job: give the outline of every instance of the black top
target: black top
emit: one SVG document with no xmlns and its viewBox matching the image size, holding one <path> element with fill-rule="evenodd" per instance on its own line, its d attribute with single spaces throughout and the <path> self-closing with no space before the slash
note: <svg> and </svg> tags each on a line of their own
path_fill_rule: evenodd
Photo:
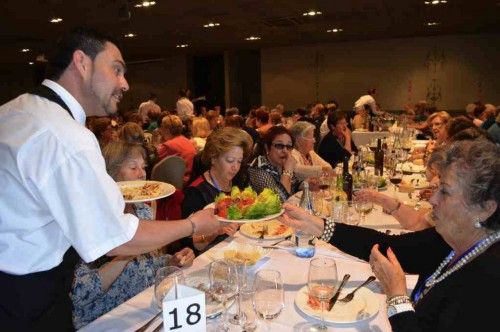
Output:
<svg viewBox="0 0 500 332">
<path fill-rule="evenodd" d="M 494 326 L 498 326 L 498 306 L 487 304 L 487 299 L 494 300 L 500 298 L 500 243 L 497 242 L 479 256 L 432 287 L 428 293 L 415 305 L 415 312 L 406 312 L 394 315 L 389 319 L 393 332 L 404 331 L 491 331 Z M 336 224 L 334 235 L 330 243 L 346 253 L 356 256 L 367 261 L 373 244 L 380 244 L 380 252 L 385 253 L 388 246 L 393 250 L 403 269 L 407 273 L 420 275 L 415 289 L 418 289 L 437 268 L 449 253 L 451 249 L 434 228 L 396 236 L 388 235 L 371 229 L 343 224 Z"/>
<path fill-rule="evenodd" d="M 350 159 L 351 153 L 342 146 L 335 135 L 330 131 L 329 131 L 321 141 L 318 148 L 318 155 L 330 164 L 334 169 L 337 164 L 342 162 L 347 155 Z M 357 153 L 358 150 L 351 137 L 351 147 L 352 151 Z"/>
</svg>

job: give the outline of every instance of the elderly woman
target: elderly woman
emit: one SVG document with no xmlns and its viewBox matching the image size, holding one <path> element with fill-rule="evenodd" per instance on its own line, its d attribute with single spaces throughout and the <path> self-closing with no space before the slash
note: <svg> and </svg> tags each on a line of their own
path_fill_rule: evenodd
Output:
<svg viewBox="0 0 500 332">
<path fill-rule="evenodd" d="M 164 254 L 163 250 L 157 250 L 150 253 L 137 256 L 119 256 L 113 257 L 105 256 L 91 263 L 80 262 L 76 267 L 71 296 L 73 304 L 73 320 L 75 328 L 80 328 L 134 296 L 154 283 L 154 276 L 157 269 L 169 264 L 180 266 L 190 265 L 194 258 L 194 252 L 189 248 L 185 248 L 171 256 Z M 108 173 L 115 181 L 144 180 L 146 175 L 145 170 L 145 151 L 140 144 L 119 141 L 109 143 L 103 151 Z M 126 204 L 125 211 L 134 214 L 142 219 L 153 219 L 150 207 L 144 203 L 136 203 L 132 204 Z"/>
<path fill-rule="evenodd" d="M 149 178 L 151 174 L 151 171 L 158 159 L 158 153 L 156 147 L 146 139 L 144 132 L 140 125 L 135 122 L 127 122 L 120 127 L 117 133 L 119 139 L 131 143 L 137 143 L 142 145 L 146 152 L 146 178 Z"/>
<path fill-rule="evenodd" d="M 318 149 L 318 155 L 329 163 L 334 169 L 337 164 L 343 161 L 346 156 L 350 157 L 352 153 L 357 152 L 357 148 L 352 140 L 351 133 L 348 127 L 347 114 L 343 112 L 339 111 L 330 113 L 327 120 L 329 131 L 320 142 Z"/>
<path fill-rule="evenodd" d="M 208 136 L 206 145 L 202 153 L 202 161 L 209 169 L 191 183 L 188 187 L 184 188 L 184 200 L 182 204 L 182 215 L 187 217 L 192 213 L 202 209 L 210 203 L 214 202 L 216 196 L 222 192 L 230 194 L 232 186 L 240 186 L 242 189 L 246 184 L 241 178 L 243 172 L 241 167 L 247 163 L 252 151 L 253 142 L 249 134 L 243 130 L 231 127 L 226 127 L 213 132 Z M 193 243 L 196 249 L 201 250 L 206 248 L 209 244 L 213 245 L 223 239 L 228 235 L 233 235 L 237 230 L 237 224 L 230 224 L 220 229 L 217 233 L 193 237 Z M 239 182 L 234 182 L 236 176 Z"/>
<path fill-rule="evenodd" d="M 310 177 L 318 177 L 322 176 L 324 172 L 333 173 L 331 165 L 320 157 L 313 149 L 315 142 L 315 127 L 312 123 L 305 121 L 298 121 L 289 129 L 295 141 L 295 147 L 292 151 L 292 156 L 296 161 L 295 174 L 298 179 L 302 181 Z"/>
<path fill-rule="evenodd" d="M 498 310 L 496 306 L 484 304 L 485 296 L 495 298 L 500 294 L 500 208 L 500 147 L 485 138 L 473 140 L 457 141 L 440 150 L 442 157 L 437 166 L 440 178 L 440 186 L 431 199 L 433 210 L 432 216 L 437 226 L 420 231 L 397 236 L 391 236 L 369 229 L 326 221 L 311 215 L 295 206 L 285 205 L 286 215 L 280 220 L 293 227 L 302 229 L 321 237 L 341 250 L 370 262 L 373 271 L 379 280 L 387 299 L 389 320 L 393 331 L 474 331 L 489 330 L 498 324 Z M 418 281 L 410 296 L 408 296 L 405 273 L 420 275 Z"/>
<path fill-rule="evenodd" d="M 294 141 L 290 131 L 283 126 L 275 126 L 270 128 L 262 138 L 260 155 L 253 160 L 248 170 L 251 185 L 259 194 L 264 188 L 269 188 L 275 191 L 283 202 L 299 190 L 300 183 L 294 173 L 296 161 L 291 154 L 294 145 Z"/>
<path fill-rule="evenodd" d="M 188 181 L 192 169 L 193 159 L 196 154 L 196 149 L 192 142 L 182 134 L 183 128 L 183 124 L 180 118 L 175 115 L 166 115 L 162 120 L 159 130 L 163 140 L 157 147 L 159 158 L 157 159 L 161 160 L 168 156 L 176 155 L 181 157 L 186 163 L 186 168 L 184 176 L 184 183 Z"/>
</svg>

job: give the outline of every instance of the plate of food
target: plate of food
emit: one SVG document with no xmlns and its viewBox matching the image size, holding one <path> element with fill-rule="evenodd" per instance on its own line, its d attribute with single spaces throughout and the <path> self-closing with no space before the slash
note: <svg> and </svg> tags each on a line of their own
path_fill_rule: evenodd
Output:
<svg viewBox="0 0 500 332">
<path fill-rule="evenodd" d="M 234 264 L 239 265 L 244 264 L 248 266 L 253 266 L 265 256 L 269 253 L 270 249 L 265 249 L 260 246 L 250 244 L 246 244 L 234 242 L 231 242 L 230 244 L 222 248 L 214 248 L 206 252 L 211 259 L 216 260 L 224 259 Z"/>
<path fill-rule="evenodd" d="M 325 322 L 334 323 L 353 323 L 369 319 L 373 317 L 379 312 L 380 302 L 376 295 L 369 289 L 365 287 L 357 290 L 355 297 L 351 301 L 346 303 L 339 301 L 337 301 L 331 310 L 325 310 L 324 315 Z M 320 319 L 321 308 L 318 300 L 310 296 L 307 285 L 298 290 L 295 300 L 295 303 L 299 310 L 306 315 L 315 318 Z M 341 292 L 340 298 L 342 298 L 354 289 L 350 288 L 344 288 Z"/>
<path fill-rule="evenodd" d="M 211 292 L 208 271 L 206 268 L 201 270 L 195 271 L 185 276 L 185 283 L 187 286 L 195 288 L 201 291 L 205 292 L 205 302 L 206 314 L 207 318 L 211 318 L 216 316 L 220 314 L 224 311 L 224 306 L 222 302 Z M 236 299 L 232 298 L 225 304 L 229 307 L 232 305 L 235 300 Z"/>
<path fill-rule="evenodd" d="M 240 233 L 248 237 L 256 239 L 280 239 L 285 238 L 293 234 L 293 229 L 281 223 L 277 219 L 267 221 L 263 222 L 249 223 L 243 224 L 240 228 Z"/>
<path fill-rule="evenodd" d="M 410 174 L 411 173 L 420 173 L 425 172 L 425 166 L 423 165 L 418 165 L 414 163 L 408 162 L 407 162 L 403 164 L 402 163 L 401 170 L 404 173 Z"/>
<path fill-rule="evenodd" d="M 139 180 L 135 181 L 122 181 L 117 183 L 126 203 L 134 203 L 151 201 L 170 196 L 175 192 L 175 187 L 168 183 L 156 181 L 142 181 Z"/>
<path fill-rule="evenodd" d="M 221 192 L 215 199 L 214 203 L 209 204 L 204 208 L 214 208 L 216 216 L 219 221 L 235 223 L 246 223 L 259 222 L 274 219 L 284 213 L 279 195 L 269 188 L 265 188 L 262 192 L 257 194 L 250 186 L 241 191 L 238 187 L 233 187 L 230 195 Z"/>
</svg>

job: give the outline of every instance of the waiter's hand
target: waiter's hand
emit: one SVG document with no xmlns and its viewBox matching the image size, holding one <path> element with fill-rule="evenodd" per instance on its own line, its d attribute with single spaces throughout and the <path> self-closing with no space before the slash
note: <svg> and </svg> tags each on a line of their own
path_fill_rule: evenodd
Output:
<svg viewBox="0 0 500 332">
<path fill-rule="evenodd" d="M 189 217 L 192 221 L 195 226 L 195 234 L 201 233 L 202 234 L 211 234 L 217 232 L 221 226 L 221 224 L 215 216 L 213 208 L 207 208 L 196 212 Z"/>
</svg>

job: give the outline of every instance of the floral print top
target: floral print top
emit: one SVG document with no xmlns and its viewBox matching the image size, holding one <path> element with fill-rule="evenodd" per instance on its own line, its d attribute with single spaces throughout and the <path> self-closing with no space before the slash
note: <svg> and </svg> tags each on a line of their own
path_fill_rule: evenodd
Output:
<svg viewBox="0 0 500 332">
<path fill-rule="evenodd" d="M 72 289 L 70 294 L 73 304 L 73 324 L 76 329 L 81 328 L 102 315 L 113 309 L 150 286 L 154 284 L 154 278 L 156 270 L 167 265 L 170 258 L 170 255 L 163 255 L 159 251 L 137 256 L 127 264 L 120 275 L 106 291 L 103 291 L 101 287 L 101 279 L 98 272 L 98 268 L 104 264 L 88 263 L 81 261 L 76 267 Z M 152 213 L 150 207 L 143 203 L 137 203 L 135 206 L 137 216 L 141 219 L 152 220 Z M 103 257 L 99 259 L 105 262 L 112 260 L 108 257 Z"/>
</svg>

